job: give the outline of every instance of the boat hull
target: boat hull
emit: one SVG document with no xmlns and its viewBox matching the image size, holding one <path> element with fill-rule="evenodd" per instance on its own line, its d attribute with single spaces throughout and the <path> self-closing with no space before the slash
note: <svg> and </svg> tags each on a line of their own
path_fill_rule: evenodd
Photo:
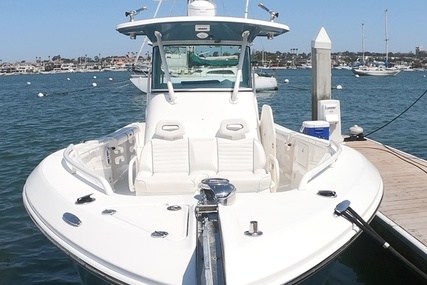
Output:
<svg viewBox="0 0 427 285">
<path fill-rule="evenodd" d="M 172 17 L 133 21 L 136 11 L 130 11 L 131 21 L 118 25 L 118 31 L 133 38 L 145 34 L 153 44 L 151 71 L 146 78 L 151 78 L 145 103 L 145 122 L 132 123 L 106 136 L 69 146 L 46 157 L 29 176 L 24 186 L 23 200 L 28 213 L 46 236 L 79 264 L 111 283 L 126 284 L 228 284 L 239 285 L 262 284 L 294 284 L 306 279 L 333 259 L 355 239 L 361 231 L 336 212 L 337 205 L 352 203 L 352 208 L 366 221 L 375 215 L 383 195 L 383 184 L 378 171 L 363 155 L 341 143 L 297 132 L 274 123 L 272 108 L 268 105 L 258 106 L 256 88 L 268 88 L 258 83 L 251 64 L 251 42 L 259 36 L 271 39 L 289 31 L 288 26 L 274 22 L 274 14 L 269 21 L 212 16 Z M 211 1 L 188 1 L 188 7 L 202 13 Z"/>
<path fill-rule="evenodd" d="M 24 187 L 24 204 L 29 214 L 44 234 L 63 251 L 82 266 L 108 282 L 118 284 L 198 284 L 200 278 L 196 269 L 197 226 L 196 211 L 199 194 L 135 196 L 131 193 L 122 192 L 107 196 L 96 182 L 87 181 L 72 171 L 63 156 L 63 149 L 46 158 L 31 174 Z M 322 175 L 316 175 L 298 189 L 287 186 L 274 192 L 236 193 L 236 202 L 229 206 L 219 206 L 219 216 L 221 228 L 226 280 L 228 284 L 295 284 L 307 278 L 331 261 L 355 239 L 361 231 L 342 218 L 334 215 L 335 206 L 343 200 L 349 200 L 366 221 L 373 217 L 382 198 L 382 181 L 376 169 L 359 153 L 344 146 L 333 166 L 322 170 Z M 259 228 L 264 234 L 258 237 L 248 237 L 244 234 L 253 220 L 258 221 Z M 80 226 L 72 226 L 64 220 L 64 213 L 72 213 L 82 222 Z M 318 196 L 319 189 L 329 189 L 338 193 L 336 198 Z M 92 193 L 95 200 L 89 203 L 77 204 L 78 199 Z M 167 237 L 158 239 L 151 237 L 155 231 L 165 231 L 169 233 Z M 182 210 L 175 212 L 166 211 L 168 205 L 178 205 Z M 161 273 L 165 268 L 169 269 L 167 275 Z M 300 134 L 302 140 L 310 138 Z M 282 128 L 277 134 L 281 136 Z"/>
</svg>

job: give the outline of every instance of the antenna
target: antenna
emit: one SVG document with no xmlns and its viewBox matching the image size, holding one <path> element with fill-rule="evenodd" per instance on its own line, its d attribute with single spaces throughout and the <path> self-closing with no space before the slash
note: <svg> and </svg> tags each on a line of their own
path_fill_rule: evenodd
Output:
<svg viewBox="0 0 427 285">
<path fill-rule="evenodd" d="M 130 22 L 133 22 L 134 20 L 135 15 L 136 15 L 140 12 L 148 9 L 146 8 L 148 7 L 144 6 L 141 8 L 136 10 L 132 10 L 127 12 L 125 12 L 125 16 L 128 17 L 129 15 L 130 19 Z"/>
<path fill-rule="evenodd" d="M 275 12 L 267 8 L 263 3 L 259 3 L 258 6 L 266 11 L 270 14 L 270 21 L 273 22 L 274 22 L 275 18 L 279 16 L 279 13 L 277 12 Z"/>
<path fill-rule="evenodd" d="M 248 12 L 249 0 L 246 0 L 246 4 L 244 16 L 246 19 L 248 16 Z"/>
</svg>

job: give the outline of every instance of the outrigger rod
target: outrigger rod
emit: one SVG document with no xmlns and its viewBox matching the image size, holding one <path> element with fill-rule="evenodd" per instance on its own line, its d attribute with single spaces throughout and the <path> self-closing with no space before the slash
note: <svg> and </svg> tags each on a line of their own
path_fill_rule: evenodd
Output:
<svg viewBox="0 0 427 285">
<path fill-rule="evenodd" d="M 376 232 L 357 212 L 350 207 L 350 201 L 344 200 L 336 206 L 335 210 L 335 214 L 339 216 L 343 216 L 349 221 L 357 226 L 379 243 L 386 249 L 390 250 L 396 257 L 402 261 L 411 269 L 427 280 L 427 274 L 417 267 L 403 256 L 397 251 Z"/>
<path fill-rule="evenodd" d="M 130 22 L 133 22 L 134 20 L 135 15 L 136 15 L 140 12 L 148 9 L 146 8 L 148 7 L 144 6 L 141 8 L 136 10 L 132 10 L 127 12 L 125 12 L 125 16 L 128 17 L 129 15 L 130 19 Z"/>
<path fill-rule="evenodd" d="M 279 13 L 277 12 L 275 12 L 267 8 L 263 3 L 259 3 L 258 6 L 269 13 L 270 15 L 270 21 L 273 22 L 274 22 L 275 18 L 279 16 Z"/>
</svg>

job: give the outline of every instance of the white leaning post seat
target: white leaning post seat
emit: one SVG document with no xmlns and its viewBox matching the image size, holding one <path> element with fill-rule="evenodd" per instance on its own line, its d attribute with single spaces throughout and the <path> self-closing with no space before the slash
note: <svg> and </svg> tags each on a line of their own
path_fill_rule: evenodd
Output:
<svg viewBox="0 0 427 285">
<path fill-rule="evenodd" d="M 189 167 L 188 158 L 189 154 L 188 138 L 184 138 L 184 129 L 180 122 L 173 121 L 160 121 L 157 125 L 154 138 L 145 145 L 139 157 L 139 164 L 137 168 L 138 172 L 135 179 L 134 187 L 137 195 L 177 194 L 188 193 L 194 193 L 195 189 L 195 182 L 189 177 Z"/>
<path fill-rule="evenodd" d="M 222 121 L 217 139 L 218 157 L 218 170 L 216 177 L 228 178 L 235 187 L 238 192 L 257 192 L 269 189 L 271 185 L 271 177 L 266 168 L 266 158 L 264 150 L 260 142 L 253 138 L 246 138 L 246 134 L 250 131 L 246 121 L 239 119 L 231 119 Z"/>
<path fill-rule="evenodd" d="M 159 122 L 156 128 L 155 137 L 145 145 L 138 159 L 137 173 L 134 184 L 130 189 L 140 195 L 185 194 L 194 194 L 198 191 L 201 180 L 212 177 L 228 178 L 238 192 L 257 192 L 269 189 L 271 185 L 271 178 L 266 169 L 266 159 L 264 150 L 260 142 L 253 138 L 245 138 L 249 130 L 247 123 L 242 119 L 223 120 L 217 138 L 190 138 L 184 137 L 184 128 L 179 122 L 163 121 Z M 129 166 L 129 173 L 133 172 L 133 166 Z M 133 178 L 129 176 L 130 186 Z"/>
</svg>

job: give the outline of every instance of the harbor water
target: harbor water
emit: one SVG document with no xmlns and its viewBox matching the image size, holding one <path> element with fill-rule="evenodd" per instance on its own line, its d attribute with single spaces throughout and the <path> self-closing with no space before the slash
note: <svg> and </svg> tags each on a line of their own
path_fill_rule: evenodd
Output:
<svg viewBox="0 0 427 285">
<path fill-rule="evenodd" d="M 31 75 L 0 76 L 0 114 L 1 118 L 0 179 L 0 285 L 13 284 L 83 284 L 72 261 L 40 232 L 26 213 L 22 200 L 22 191 L 26 178 L 41 160 L 49 154 L 70 144 L 100 137 L 134 121 L 144 121 L 145 95 L 129 82 L 130 72 L 100 72 L 94 73 L 41 74 Z M 342 134 L 348 134 L 350 126 L 359 125 L 370 138 L 427 160 L 426 142 L 427 138 L 427 95 L 420 97 L 427 88 L 427 72 L 402 72 L 395 77 L 355 77 L 349 70 L 332 70 L 332 86 L 342 85 L 342 89 L 333 88 L 331 97 L 341 101 Z M 331 264 L 325 284 L 373 285 L 378 284 L 422 284 L 426 282 L 420 279 L 393 256 L 363 233 L 352 245 Z M 272 106 L 276 122 L 298 131 L 304 121 L 311 120 L 311 70 L 276 70 L 275 74 L 279 82 L 279 91 L 258 94 L 259 105 L 268 104 Z M 398 116 L 418 99 L 416 103 L 400 116 Z M 380 128 L 392 120 L 386 127 Z"/>
</svg>

